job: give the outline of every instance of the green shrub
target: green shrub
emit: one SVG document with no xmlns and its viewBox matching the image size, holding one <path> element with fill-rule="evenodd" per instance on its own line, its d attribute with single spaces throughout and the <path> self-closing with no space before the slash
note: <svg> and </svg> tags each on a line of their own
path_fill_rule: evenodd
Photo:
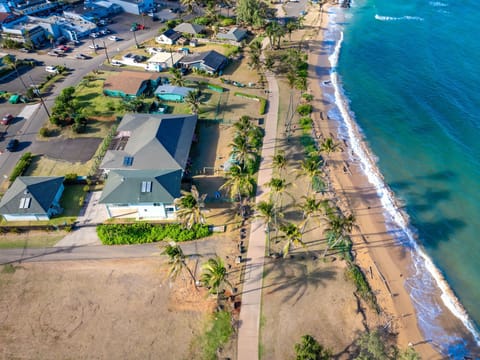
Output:
<svg viewBox="0 0 480 360">
<path fill-rule="evenodd" d="M 226 27 L 231 26 L 236 24 L 236 20 L 232 18 L 223 18 L 219 23 L 221 27 Z"/>
<path fill-rule="evenodd" d="M 265 98 L 259 98 L 260 100 L 260 106 L 259 113 L 260 115 L 264 115 L 266 113 L 267 101 Z"/>
<path fill-rule="evenodd" d="M 84 193 L 85 192 L 89 192 L 90 190 L 90 189 L 89 185 L 85 185 L 83 188 Z"/>
<path fill-rule="evenodd" d="M 187 229 L 178 224 L 170 224 L 154 225 L 146 223 L 137 223 L 133 224 L 105 224 L 97 226 L 97 234 L 104 245 L 140 244 L 161 241 L 165 239 L 169 239 L 180 242 L 187 241 L 209 236 L 212 233 L 207 225 L 199 224 L 194 225 L 191 229 Z"/>
<path fill-rule="evenodd" d="M 310 104 L 302 104 L 297 107 L 297 112 L 302 116 L 308 116 L 313 110 L 313 106 Z"/>
<path fill-rule="evenodd" d="M 31 163 L 32 159 L 32 154 L 29 152 L 25 153 L 24 153 L 17 163 L 10 176 L 9 181 L 12 182 L 19 176 L 20 176 L 24 173 Z"/>
<path fill-rule="evenodd" d="M 208 327 L 198 340 L 201 343 L 197 345 L 202 351 L 202 359 L 213 360 L 217 359 L 217 352 L 222 346 L 228 342 L 233 333 L 231 313 L 225 311 L 221 311 L 214 314 L 212 319 L 208 325 Z"/>
<path fill-rule="evenodd" d="M 240 50 L 241 49 L 237 46 L 227 44 L 223 44 L 223 47 L 227 49 L 226 50 L 224 54 L 227 58 L 236 55 Z"/>
<path fill-rule="evenodd" d="M 50 135 L 50 130 L 48 128 L 44 127 L 42 127 L 39 131 L 40 136 L 43 137 L 49 137 Z"/>
<path fill-rule="evenodd" d="M 192 21 L 196 24 L 206 26 L 210 24 L 211 22 L 209 18 L 207 17 L 197 17 Z"/>
<path fill-rule="evenodd" d="M 307 101 L 312 101 L 314 97 L 313 96 L 313 95 L 307 93 L 303 93 L 305 94 L 302 94 L 302 98 L 306 100 Z"/>
<path fill-rule="evenodd" d="M 311 130 L 311 129 L 313 122 L 312 118 L 310 117 L 301 117 L 299 121 L 302 128 L 306 129 L 307 130 Z"/>
<path fill-rule="evenodd" d="M 64 184 L 72 184 L 76 183 L 78 175 L 75 173 L 69 173 L 65 175 L 64 180 Z"/>
<path fill-rule="evenodd" d="M 346 278 L 351 280 L 354 284 L 359 295 L 374 309 L 378 311 L 378 307 L 375 296 L 372 291 L 364 275 L 364 274 L 356 264 L 349 262 L 345 274 Z"/>
</svg>

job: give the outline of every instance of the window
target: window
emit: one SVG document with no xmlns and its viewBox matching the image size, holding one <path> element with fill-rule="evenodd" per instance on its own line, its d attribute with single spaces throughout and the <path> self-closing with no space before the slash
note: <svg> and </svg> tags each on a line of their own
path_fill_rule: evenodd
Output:
<svg viewBox="0 0 480 360">
<path fill-rule="evenodd" d="M 141 192 L 144 193 L 148 193 L 152 192 L 152 181 L 142 181 L 141 188 Z"/>
<path fill-rule="evenodd" d="M 28 197 L 29 198 L 21 198 L 19 208 L 22 209 L 26 209 L 30 207 L 31 202 L 32 198 Z"/>
<path fill-rule="evenodd" d="M 134 158 L 130 156 L 125 156 L 123 160 L 123 164 L 125 167 L 129 167 L 132 166 Z"/>
</svg>

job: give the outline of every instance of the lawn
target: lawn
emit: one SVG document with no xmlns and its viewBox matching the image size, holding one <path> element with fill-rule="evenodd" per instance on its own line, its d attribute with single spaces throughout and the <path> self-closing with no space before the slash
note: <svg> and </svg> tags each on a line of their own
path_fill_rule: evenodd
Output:
<svg viewBox="0 0 480 360">
<path fill-rule="evenodd" d="M 37 248 L 52 247 L 67 234 L 63 231 L 46 232 L 42 231 L 29 231 L 29 232 L 17 234 L 12 233 L 8 233 L 0 236 L 0 249 L 21 248 Z"/>
<path fill-rule="evenodd" d="M 75 173 L 80 176 L 84 176 L 88 175 L 95 161 L 92 159 L 87 162 L 83 163 L 72 163 L 65 161 L 52 159 L 45 156 L 37 155 L 34 156 L 31 164 L 23 176 L 63 176 L 68 173 Z"/>
</svg>

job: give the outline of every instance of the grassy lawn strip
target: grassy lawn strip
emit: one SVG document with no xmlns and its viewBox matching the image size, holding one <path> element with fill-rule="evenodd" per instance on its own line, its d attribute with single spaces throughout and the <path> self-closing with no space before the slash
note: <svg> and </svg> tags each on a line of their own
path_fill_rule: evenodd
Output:
<svg viewBox="0 0 480 360">
<path fill-rule="evenodd" d="M 166 239 L 176 241 L 185 241 L 197 239 L 211 235 L 208 225 L 195 224 L 191 229 L 184 228 L 179 224 L 167 224 L 155 225 L 147 223 L 136 223 L 132 224 L 102 224 L 97 227 L 97 234 L 104 245 L 112 245 L 135 244 L 149 243 L 161 241 Z"/>
<path fill-rule="evenodd" d="M 207 360 L 213 360 L 217 359 L 217 350 L 227 343 L 233 333 L 233 329 L 231 323 L 231 314 L 226 311 L 221 311 L 213 314 L 212 318 L 207 325 L 207 331 L 196 340 L 199 342 L 198 347 L 203 352 L 201 358 Z"/>
<path fill-rule="evenodd" d="M 259 113 L 261 115 L 265 114 L 267 101 L 265 98 L 255 95 L 238 92 L 235 92 L 234 95 L 237 96 L 254 100 L 260 102 L 260 106 Z"/>
<path fill-rule="evenodd" d="M 122 116 L 125 112 L 122 103 L 123 102 L 121 98 L 107 97 L 103 94 L 103 89 L 104 79 L 100 78 L 96 78 L 93 80 L 89 80 L 86 77 L 75 89 L 75 97 L 81 108 L 85 109 L 85 115 L 91 117 L 99 116 L 103 117 Z"/>
<path fill-rule="evenodd" d="M 66 233 L 62 232 L 38 232 L 32 233 L 26 232 L 28 233 L 14 234 L 8 234 L 0 236 L 0 249 L 21 248 L 38 248 L 51 247 L 53 246 L 64 237 Z"/>
</svg>

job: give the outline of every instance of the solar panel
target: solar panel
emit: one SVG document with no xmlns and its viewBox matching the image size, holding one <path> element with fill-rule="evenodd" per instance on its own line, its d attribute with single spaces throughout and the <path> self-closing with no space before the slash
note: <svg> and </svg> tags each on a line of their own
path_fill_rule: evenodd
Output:
<svg viewBox="0 0 480 360">
<path fill-rule="evenodd" d="M 152 181 L 142 181 L 141 188 L 141 192 L 143 193 L 152 192 Z"/>
<path fill-rule="evenodd" d="M 28 197 L 30 198 L 21 198 L 19 208 L 22 209 L 26 209 L 30 207 L 31 202 L 32 198 Z"/>
</svg>

